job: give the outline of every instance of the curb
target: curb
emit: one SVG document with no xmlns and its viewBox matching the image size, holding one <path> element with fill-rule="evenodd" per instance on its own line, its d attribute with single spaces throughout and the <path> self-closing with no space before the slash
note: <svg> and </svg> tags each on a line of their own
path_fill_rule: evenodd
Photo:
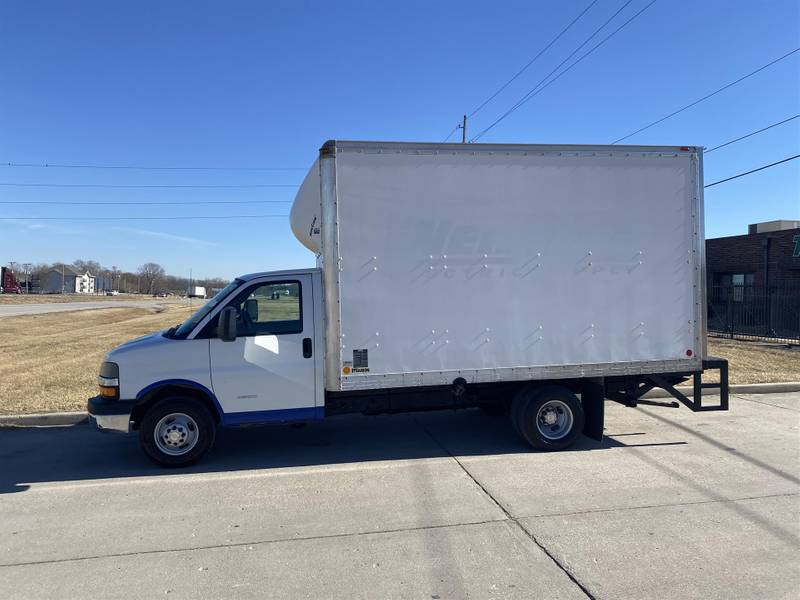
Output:
<svg viewBox="0 0 800 600">
<path fill-rule="evenodd" d="M 760 394 L 781 393 L 796 392 L 800 391 L 800 382 L 783 382 L 779 383 L 745 384 L 729 385 L 729 394 Z M 655 389 L 641 396 L 644 398 L 660 398 L 673 397 L 666 390 L 660 389 Z M 677 389 L 689 397 L 693 395 L 693 386 L 678 386 Z M 704 390 L 704 394 L 715 395 L 713 390 Z"/>
<path fill-rule="evenodd" d="M 0 427 L 32 427 L 39 426 L 48 427 L 55 426 L 76 425 L 88 421 L 88 413 L 81 411 L 77 412 L 64 412 L 33 414 L 9 415 L 0 415 Z"/>
</svg>

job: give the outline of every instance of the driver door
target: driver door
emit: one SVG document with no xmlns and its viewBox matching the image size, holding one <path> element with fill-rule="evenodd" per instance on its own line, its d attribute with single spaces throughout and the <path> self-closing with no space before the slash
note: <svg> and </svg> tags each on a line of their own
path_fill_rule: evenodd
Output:
<svg viewBox="0 0 800 600">
<path fill-rule="evenodd" d="M 312 414 L 315 403 L 315 364 L 313 300 L 311 275 L 300 274 L 284 278 L 250 282 L 227 305 L 237 309 L 237 338 L 227 343 L 214 336 L 210 340 L 210 355 L 212 388 L 225 414 L 225 422 L 229 424 L 253 421 L 304 419 Z M 265 411 L 281 411 L 265 415 Z"/>
</svg>

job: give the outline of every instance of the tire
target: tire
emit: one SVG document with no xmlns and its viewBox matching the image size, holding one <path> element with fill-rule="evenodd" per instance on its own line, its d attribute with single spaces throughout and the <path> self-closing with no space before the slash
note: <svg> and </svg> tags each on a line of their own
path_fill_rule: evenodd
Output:
<svg viewBox="0 0 800 600">
<path fill-rule="evenodd" d="M 545 386 L 540 388 L 527 388 L 515 400 L 518 404 L 515 421 L 518 431 L 527 442 L 536 449 L 554 451 L 564 449 L 572 445 L 583 432 L 585 417 L 581 403 L 573 393 L 567 389 L 559 386 Z"/>
<path fill-rule="evenodd" d="M 145 413 L 139 429 L 140 445 L 147 456 L 157 464 L 167 467 L 183 467 L 192 464 L 198 460 L 212 447 L 216 432 L 216 426 L 213 417 L 205 406 L 199 401 L 184 397 L 169 397 L 159 401 Z"/>
<path fill-rule="evenodd" d="M 512 400 L 510 412 L 510 417 L 513 428 L 520 437 L 524 437 L 519 425 L 522 411 L 525 407 L 530 396 L 530 392 L 536 389 L 531 387 L 526 387 L 519 391 Z"/>
</svg>

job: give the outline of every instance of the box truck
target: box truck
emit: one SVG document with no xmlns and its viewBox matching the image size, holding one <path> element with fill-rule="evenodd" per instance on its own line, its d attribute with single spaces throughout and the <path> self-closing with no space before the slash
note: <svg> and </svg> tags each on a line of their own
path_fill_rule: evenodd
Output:
<svg viewBox="0 0 800 600">
<path fill-rule="evenodd" d="M 194 462 L 210 449 L 218 426 L 316 420 L 348 413 L 366 414 L 478 407 L 490 413 L 508 413 L 516 431 L 535 449 L 557 450 L 569 447 L 581 435 L 602 438 L 604 398 L 635 406 L 651 388 L 662 387 L 694 411 L 727 409 L 727 362 L 706 356 L 702 151 L 700 147 L 484 145 L 328 141 L 297 192 L 290 218 L 293 234 L 316 256 L 316 268 L 255 273 L 236 278 L 180 326 L 126 343 L 109 353 L 99 369 L 100 395 L 89 400 L 88 411 L 100 429 L 137 432 L 145 454 L 162 465 L 177 466 Z M 718 404 L 703 403 L 702 390 L 715 385 L 721 389 Z M 702 382 L 707 368 L 721 371 L 717 385 Z M 689 379 L 695 380 L 691 399 L 674 386 Z"/>
<path fill-rule="evenodd" d="M 200 298 L 205 299 L 207 295 L 206 292 L 205 287 L 201 286 L 189 286 L 187 290 L 187 298 Z"/>
</svg>

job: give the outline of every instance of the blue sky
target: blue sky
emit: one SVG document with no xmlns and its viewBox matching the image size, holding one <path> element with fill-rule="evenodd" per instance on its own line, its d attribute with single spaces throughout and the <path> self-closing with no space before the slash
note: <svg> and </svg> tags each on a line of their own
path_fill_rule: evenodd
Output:
<svg viewBox="0 0 800 600">
<path fill-rule="evenodd" d="M 344 2 L 48 2 L 4 0 L 0 5 L 0 163 L 308 167 L 326 138 L 441 141 L 464 112 L 470 112 L 542 49 L 590 1 L 536 2 Z M 677 2 L 659 0 L 597 51 L 485 135 L 481 141 L 527 143 L 609 143 L 800 46 L 800 5 L 796 0 Z M 310 266 L 314 257 L 293 238 L 286 218 L 196 221 L 51 221 L 40 217 L 288 214 L 289 203 L 274 204 L 139 206 L 69 206 L 0 204 L 0 216 L 26 220 L 0 220 L 0 263 L 90 259 L 132 270 L 145 261 L 160 262 L 171 273 L 231 277 L 243 272 Z M 713 98 L 627 140 L 631 143 L 716 145 L 800 112 L 800 57 L 800 52 Z M 800 217 L 800 160 L 709 189 L 706 194 L 707 237 L 745 233 L 748 222 Z M 298 184 L 304 171 L 154 171 L 0 167 L 0 183 L 207 185 Z M 0 201 L 291 201 L 294 188 L 186 189 L 41 188 L 0 186 Z M 574 27 L 472 120 L 472 133 L 482 129 L 514 103 L 621 6 L 625 0 L 599 0 Z M 706 160 L 706 183 L 799 153 L 799 119 L 710 154 Z M 647 4 L 648 0 L 633 0 L 599 36 L 598 40 Z"/>
</svg>

